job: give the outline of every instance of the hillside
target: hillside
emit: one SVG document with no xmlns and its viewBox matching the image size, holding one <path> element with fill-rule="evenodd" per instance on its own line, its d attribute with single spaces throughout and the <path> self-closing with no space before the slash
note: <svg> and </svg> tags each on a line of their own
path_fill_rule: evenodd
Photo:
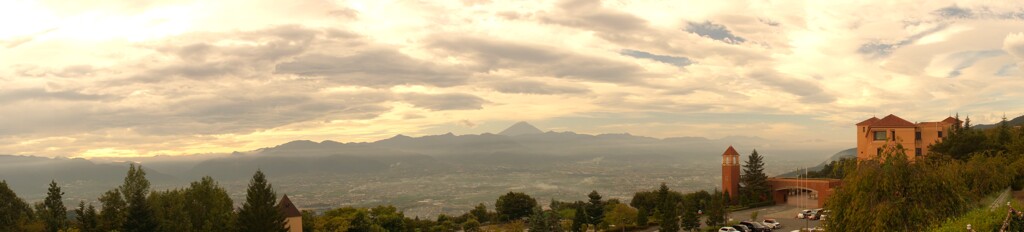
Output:
<svg viewBox="0 0 1024 232">
<path fill-rule="evenodd" d="M 829 158 L 818 165 L 810 167 L 805 170 L 796 170 L 781 174 L 776 177 L 795 178 L 802 174 L 806 171 L 817 171 L 821 170 L 828 164 L 834 161 L 837 161 L 844 158 L 856 158 L 856 148 L 845 149 L 834 154 Z"/>
</svg>

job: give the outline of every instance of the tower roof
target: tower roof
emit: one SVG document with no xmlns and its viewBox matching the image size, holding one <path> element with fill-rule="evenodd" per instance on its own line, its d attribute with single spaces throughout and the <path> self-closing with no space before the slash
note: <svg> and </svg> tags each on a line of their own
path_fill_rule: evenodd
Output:
<svg viewBox="0 0 1024 232">
<path fill-rule="evenodd" d="M 724 152 L 722 156 L 739 156 L 739 153 L 731 146 L 729 146 L 725 152 Z"/>
<path fill-rule="evenodd" d="M 870 124 L 871 127 L 884 127 L 888 128 L 897 127 L 916 127 L 915 124 L 901 118 L 892 114 L 889 115 Z"/>
<path fill-rule="evenodd" d="M 280 210 L 284 213 L 285 217 L 302 217 L 301 213 L 294 205 L 287 196 L 286 193 L 282 198 L 280 202 L 279 201 Z"/>
</svg>

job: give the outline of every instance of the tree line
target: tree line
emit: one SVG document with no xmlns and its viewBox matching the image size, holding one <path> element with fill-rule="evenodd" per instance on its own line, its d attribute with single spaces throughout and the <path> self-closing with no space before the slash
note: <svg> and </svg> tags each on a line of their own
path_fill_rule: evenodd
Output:
<svg viewBox="0 0 1024 232">
<path fill-rule="evenodd" d="M 825 223 L 827 229 L 837 231 L 893 231 L 920 230 L 934 227 L 979 207 L 987 207 L 981 199 L 1010 187 L 1016 190 L 1024 189 L 1024 129 L 1010 126 L 1004 117 L 997 127 L 981 130 L 971 127 L 969 116 L 962 125 L 956 124 L 946 131 L 947 136 L 929 148 L 930 152 L 923 158 L 910 162 L 902 145 L 885 146 L 877 159 L 858 161 L 854 163 L 838 163 L 832 173 L 843 179 L 843 185 L 828 199 L 825 208 L 832 211 Z"/>
<path fill-rule="evenodd" d="M 192 183 L 186 188 L 161 191 L 151 191 L 149 182 L 141 165 L 131 164 L 122 185 L 106 192 L 98 199 L 101 205 L 98 209 L 91 204 L 80 201 L 77 208 L 69 211 L 62 201 L 64 193 L 55 181 L 50 182 L 45 200 L 31 206 L 13 192 L 5 181 L 0 181 L 0 231 L 90 232 L 107 232 L 111 231 L 130 232 L 199 232 L 254 231 L 282 232 L 287 231 L 284 214 L 280 210 L 275 193 L 262 172 L 257 170 L 250 182 L 247 191 L 246 200 L 238 210 L 234 209 L 232 201 L 224 188 L 208 176 Z"/>
</svg>

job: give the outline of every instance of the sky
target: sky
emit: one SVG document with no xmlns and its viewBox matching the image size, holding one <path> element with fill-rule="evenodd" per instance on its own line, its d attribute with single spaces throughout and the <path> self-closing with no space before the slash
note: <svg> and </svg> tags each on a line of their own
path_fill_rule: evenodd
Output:
<svg viewBox="0 0 1024 232">
<path fill-rule="evenodd" d="M 584 133 L 626 133 L 660 138 L 690 136 L 713 138 L 745 136 L 823 144 L 840 148 L 854 147 L 854 124 L 872 116 L 895 114 L 913 122 L 936 121 L 957 113 L 983 124 L 1024 113 L 1024 1 L 578 1 L 505 1 L 471 0 L 431 1 L 355 0 L 89 1 L 0 1 L 0 154 L 77 157 L 121 157 L 198 154 L 251 150 L 300 139 L 350 142 L 373 141 L 400 134 L 409 135 L 494 133 L 518 121 L 527 121 L 543 129 Z"/>
</svg>

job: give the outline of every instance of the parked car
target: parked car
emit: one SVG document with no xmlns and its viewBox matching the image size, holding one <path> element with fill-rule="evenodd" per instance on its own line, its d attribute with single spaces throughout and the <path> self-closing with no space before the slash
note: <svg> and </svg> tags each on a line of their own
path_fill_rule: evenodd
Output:
<svg viewBox="0 0 1024 232">
<path fill-rule="evenodd" d="M 759 223 L 747 221 L 744 221 L 739 224 L 744 225 L 751 229 L 751 231 L 756 232 L 768 232 L 772 230 Z"/>
<path fill-rule="evenodd" d="M 799 219 L 803 219 L 808 217 L 809 216 L 813 213 L 813 210 L 804 210 L 797 214 L 797 218 Z"/>
<path fill-rule="evenodd" d="M 720 232 L 741 232 L 735 228 L 731 227 L 723 227 L 718 230 Z"/>
<path fill-rule="evenodd" d="M 825 220 L 826 216 L 830 214 L 830 210 L 820 210 L 822 211 L 818 211 L 811 219 L 816 220 Z"/>
<path fill-rule="evenodd" d="M 762 224 L 764 224 L 769 227 L 773 229 L 777 229 L 782 228 L 782 224 L 776 220 L 774 219 L 766 219 L 762 221 Z"/>
<path fill-rule="evenodd" d="M 731 226 L 739 231 L 744 232 L 751 232 L 751 229 L 744 225 L 739 224 L 737 225 L 736 225 Z"/>
</svg>

